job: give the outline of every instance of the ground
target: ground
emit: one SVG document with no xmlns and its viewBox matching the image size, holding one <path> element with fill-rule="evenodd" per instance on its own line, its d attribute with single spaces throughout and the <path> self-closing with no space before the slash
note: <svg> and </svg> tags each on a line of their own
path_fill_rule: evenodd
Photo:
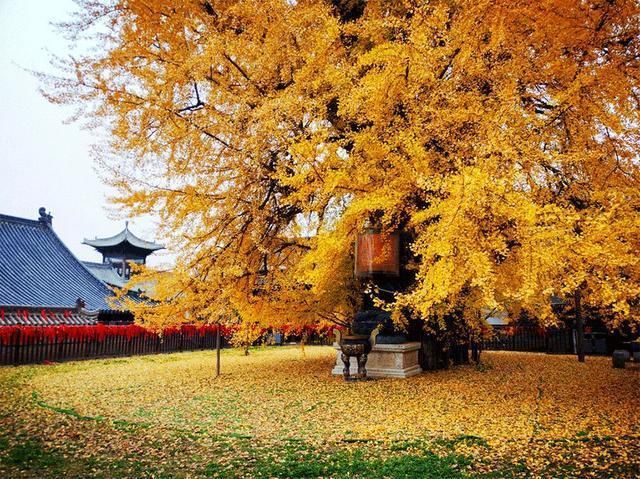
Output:
<svg viewBox="0 0 640 479">
<path fill-rule="evenodd" d="M 588 358 L 586 365 L 578 363 L 574 357 L 519 353 L 484 353 L 482 366 L 459 366 L 446 371 L 427 373 L 406 380 L 384 379 L 351 384 L 329 374 L 336 353 L 329 347 L 255 348 L 247 358 L 237 349 L 222 352 L 222 377 L 213 378 L 215 353 L 210 351 L 44 365 L 0 368 L 0 477 L 66 478 L 313 477 L 412 478 L 593 477 L 627 478 L 640 477 L 640 369 L 613 370 L 609 358 Z"/>
</svg>

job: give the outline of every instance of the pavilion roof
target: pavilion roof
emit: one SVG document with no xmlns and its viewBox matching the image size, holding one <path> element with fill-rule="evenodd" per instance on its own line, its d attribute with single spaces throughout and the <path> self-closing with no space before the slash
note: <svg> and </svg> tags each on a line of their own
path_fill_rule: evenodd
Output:
<svg viewBox="0 0 640 479">
<path fill-rule="evenodd" d="M 141 239 L 130 231 L 127 224 L 123 230 L 114 236 L 104 238 L 86 239 L 82 242 L 97 249 L 113 247 L 124 243 L 128 243 L 133 246 L 142 249 L 150 251 L 156 251 L 164 248 L 163 245 L 153 242 Z"/>
</svg>

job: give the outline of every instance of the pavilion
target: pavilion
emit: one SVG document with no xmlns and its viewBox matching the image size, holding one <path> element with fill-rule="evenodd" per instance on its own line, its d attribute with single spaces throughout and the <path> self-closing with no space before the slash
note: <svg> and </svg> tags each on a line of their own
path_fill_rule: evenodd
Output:
<svg viewBox="0 0 640 479">
<path fill-rule="evenodd" d="M 108 285 L 121 288 L 127 283 L 131 276 L 130 263 L 141 264 L 146 264 L 147 257 L 154 252 L 163 249 L 163 245 L 141 239 L 129 230 L 128 221 L 123 230 L 114 236 L 104 238 L 86 239 L 82 243 L 94 247 L 102 256 L 102 263 L 90 262 L 82 262 L 96 276 Z"/>
</svg>

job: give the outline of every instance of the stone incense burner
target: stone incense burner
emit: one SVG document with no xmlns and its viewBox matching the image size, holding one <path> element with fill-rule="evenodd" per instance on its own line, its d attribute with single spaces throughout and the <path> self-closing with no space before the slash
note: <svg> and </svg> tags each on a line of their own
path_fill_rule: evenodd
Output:
<svg viewBox="0 0 640 479">
<path fill-rule="evenodd" d="M 336 340 L 340 347 L 341 351 L 341 358 L 344 364 L 343 374 L 346 381 L 363 380 L 367 378 L 366 364 L 369 353 L 376 343 L 376 338 L 379 331 L 376 327 L 369 336 L 356 334 L 345 335 L 339 330 L 335 330 Z M 358 365 L 358 372 L 356 376 L 351 376 L 350 369 L 350 361 L 351 357 L 355 357 Z"/>
</svg>

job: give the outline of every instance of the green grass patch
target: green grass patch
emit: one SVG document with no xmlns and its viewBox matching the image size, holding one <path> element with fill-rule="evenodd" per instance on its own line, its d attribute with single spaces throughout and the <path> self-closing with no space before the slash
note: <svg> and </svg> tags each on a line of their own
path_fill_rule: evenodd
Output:
<svg viewBox="0 0 640 479">
<path fill-rule="evenodd" d="M 306 448 L 304 444 L 293 444 L 286 448 L 264 451 L 252 449 L 249 455 L 237 455 L 243 459 L 231 460 L 226 463 L 215 461 L 207 465 L 203 471 L 205 476 L 228 479 L 242 477 L 252 477 L 257 479 L 278 478 L 356 478 L 379 479 L 387 478 L 462 479 L 469 477 L 462 471 L 469 463 L 466 458 L 452 454 L 442 457 L 430 452 L 424 452 L 420 454 L 407 454 L 382 458 L 375 454 L 375 450 L 359 449 L 354 451 L 338 450 L 325 451 Z"/>
<path fill-rule="evenodd" d="M 85 420 L 102 421 L 104 418 L 101 416 L 85 416 L 80 414 L 72 408 L 64 408 L 51 405 L 40 399 L 38 395 L 35 391 L 32 394 L 32 398 L 38 406 L 47 409 L 69 416 L 79 420 Z"/>
<path fill-rule="evenodd" d="M 6 449 L 6 453 L 0 458 L 0 462 L 5 465 L 12 466 L 20 470 L 27 471 L 56 470 L 63 470 L 67 460 L 58 452 L 45 449 L 39 442 L 29 440 Z"/>
</svg>

